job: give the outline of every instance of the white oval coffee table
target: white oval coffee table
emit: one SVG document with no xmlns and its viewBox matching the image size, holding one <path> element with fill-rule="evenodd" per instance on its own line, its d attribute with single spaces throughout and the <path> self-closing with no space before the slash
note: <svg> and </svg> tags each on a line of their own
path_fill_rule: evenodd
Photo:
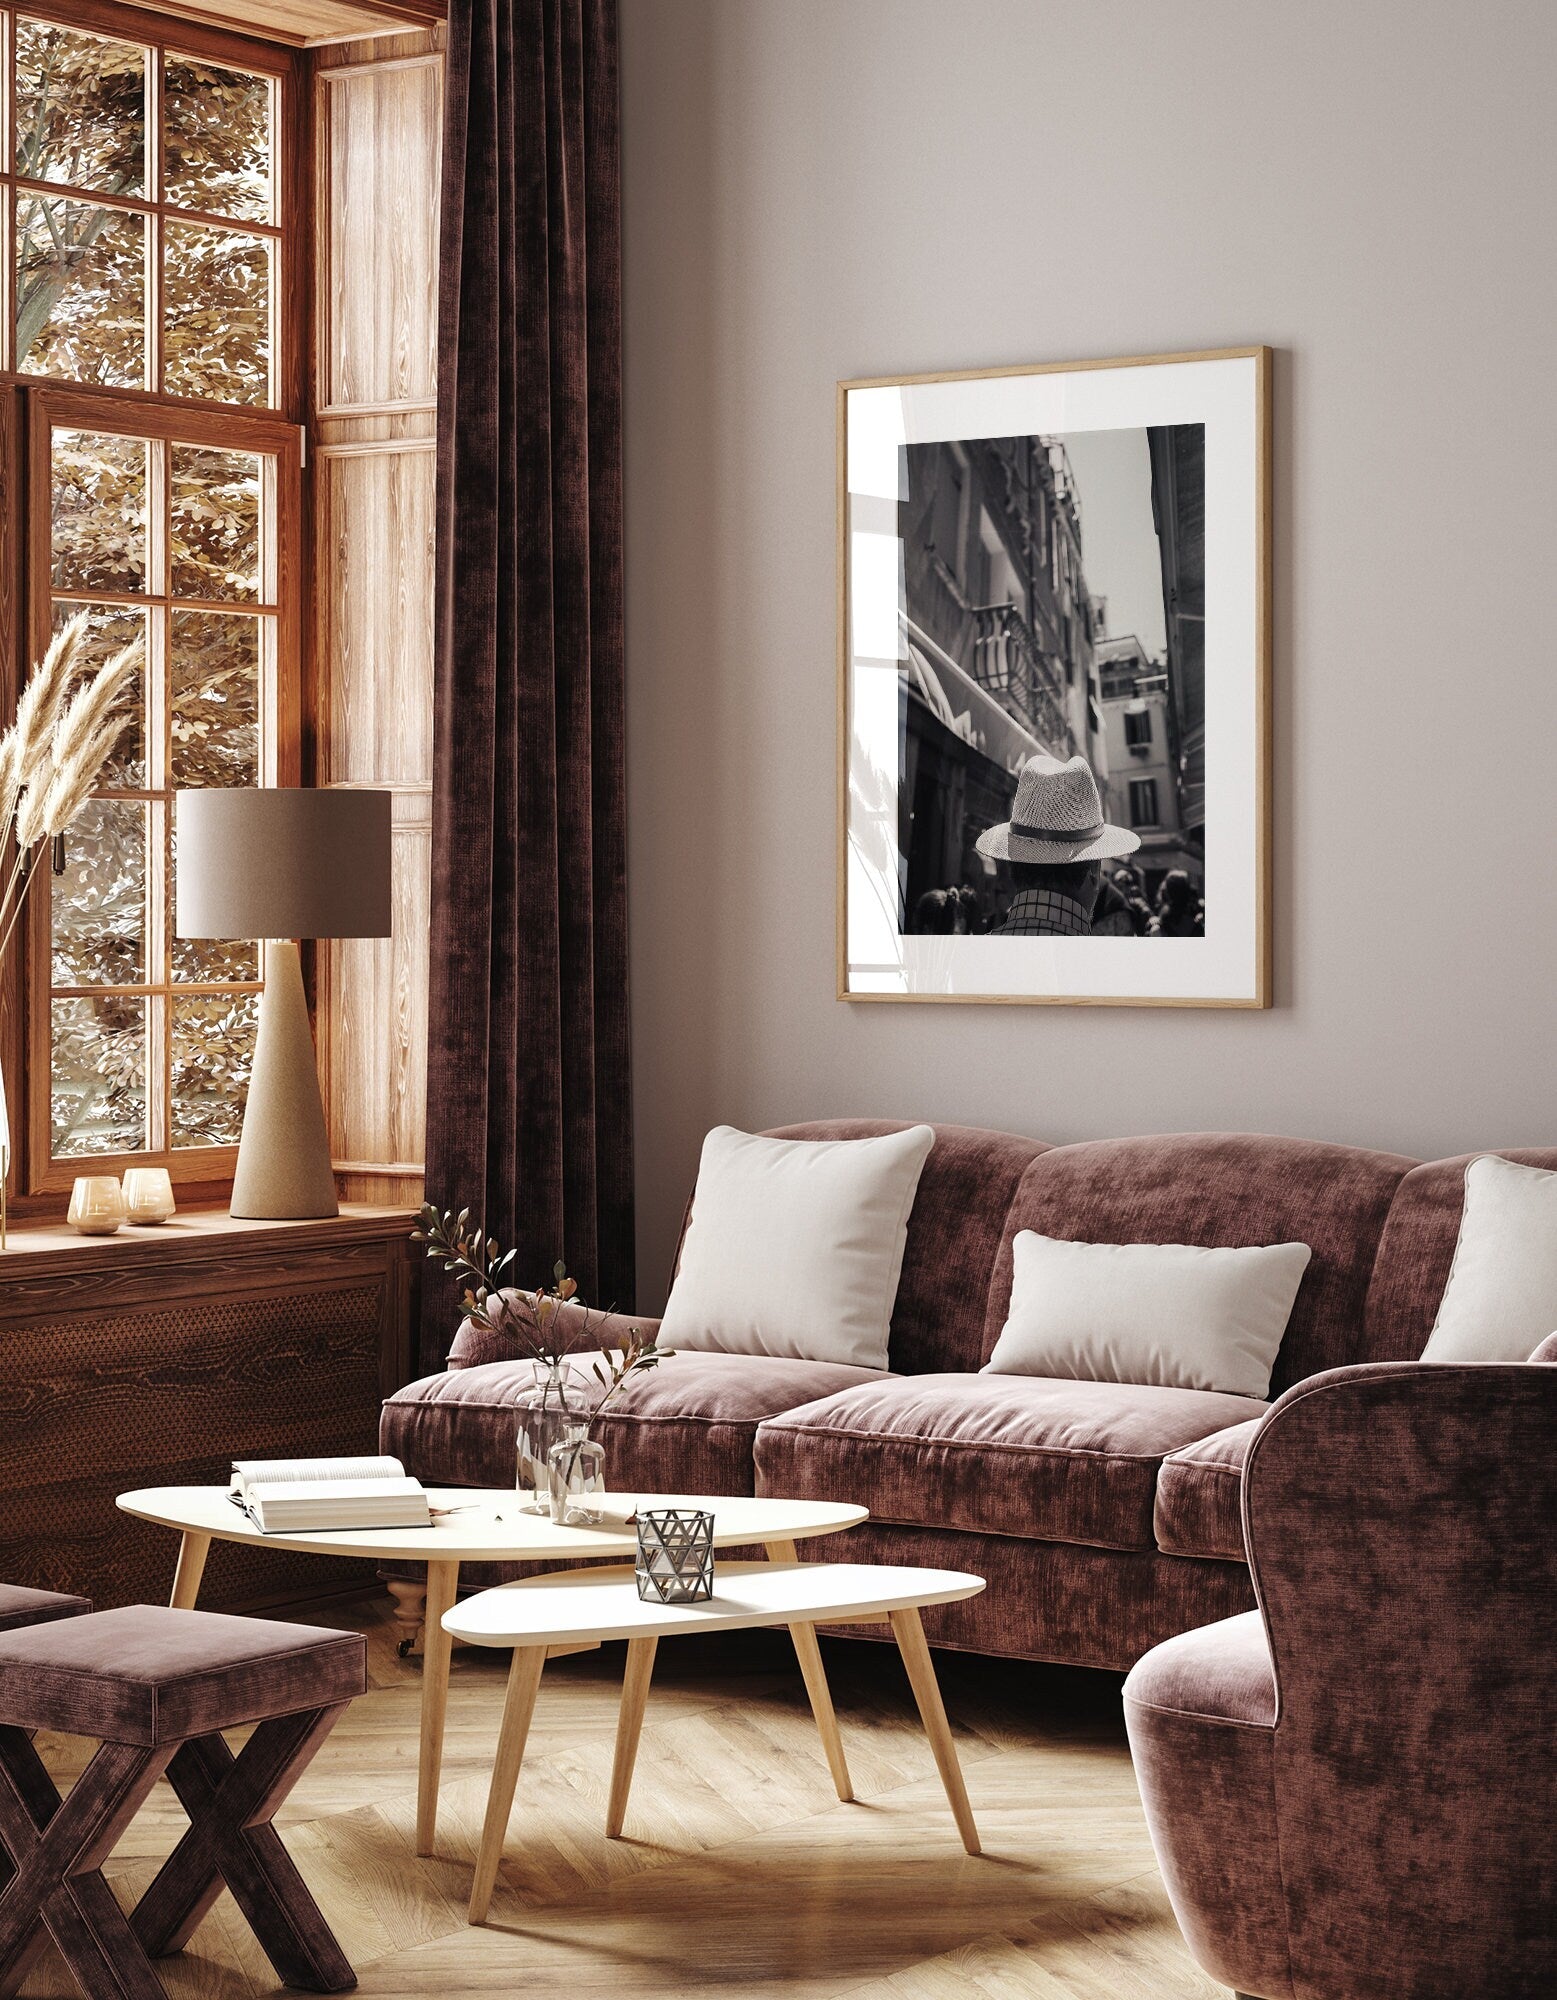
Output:
<svg viewBox="0 0 1557 2000">
<path fill-rule="evenodd" d="M 867 1519 L 865 1507 L 827 1502 L 762 1498 L 609 1494 L 601 1497 L 602 1521 L 594 1526 L 554 1524 L 545 1516 L 523 1511 L 521 1495 L 511 1489 L 428 1489 L 432 1527 L 263 1535 L 229 1497 L 227 1487 L 168 1487 L 127 1492 L 116 1503 L 125 1514 L 173 1529 L 182 1535 L 170 1601 L 175 1608 L 193 1608 L 213 1539 L 325 1555 L 427 1565 L 426 1614 L 418 1773 L 417 1852 L 429 1856 L 434 1846 L 451 1649 L 445 1616 L 456 1603 L 461 1564 L 467 1562 L 572 1562 L 630 1557 L 636 1553 L 636 1531 L 629 1519 L 640 1509 L 696 1509 L 714 1513 L 716 1547 L 763 1546 L 774 1562 L 794 1561 L 796 1540 L 838 1533 Z M 793 1633 L 805 1683 L 824 1742 L 836 1741 L 837 1731 L 816 1637 L 810 1626 L 796 1625 Z M 841 1797 L 849 1796 L 847 1770 L 828 1752 Z"/>
<path fill-rule="evenodd" d="M 777 1561 L 716 1564 L 713 1597 L 687 1606 L 640 1601 L 632 1568 L 584 1570 L 516 1582 L 477 1593 L 444 1615 L 445 1631 L 470 1643 L 514 1648 L 469 1911 L 471 1924 L 484 1922 L 496 1879 L 530 1721 L 549 1647 L 626 1638 L 628 1647 L 607 1813 L 607 1837 L 617 1838 L 622 1829 L 657 1644 L 662 1637 L 781 1626 L 806 1634 L 813 1649 L 816 1623 L 890 1621 L 963 1845 L 971 1855 L 981 1849 L 919 1615 L 919 1607 L 971 1598 L 986 1587 L 975 1574 L 892 1566 Z M 841 1799 L 852 1797 L 829 1697 L 824 1711 L 813 1696 L 813 1706 Z"/>
</svg>

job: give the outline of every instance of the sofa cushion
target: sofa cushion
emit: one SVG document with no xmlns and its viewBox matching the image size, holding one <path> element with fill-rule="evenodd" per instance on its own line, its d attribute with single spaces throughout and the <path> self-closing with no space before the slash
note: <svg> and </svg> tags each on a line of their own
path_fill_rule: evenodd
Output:
<svg viewBox="0 0 1557 2000">
<path fill-rule="evenodd" d="M 1258 1609 L 1173 1637 L 1159 1644 L 1136 1663 L 1126 1680 L 1123 1692 L 1126 1708 L 1213 1718 L 1249 1727 L 1273 1729 L 1278 1712 L 1275 1674 L 1262 1616 Z"/>
<path fill-rule="evenodd" d="M 1463 1212 L 1452 1269 L 1422 1359 L 1435 1362 L 1522 1362 L 1557 1325 L 1557 1173 L 1487 1155 L 1472 1161 L 1466 1171 Z"/>
<path fill-rule="evenodd" d="M 1217 1392 L 1027 1377 L 942 1374 L 876 1380 L 764 1422 L 756 1437 L 757 1492 L 764 1494 L 858 1501 L 878 1520 L 1132 1550 L 1153 1548 L 1153 1506 L 1159 1466 L 1168 1452 L 1264 1410 L 1255 1400 Z"/>
<path fill-rule="evenodd" d="M 1395 1195 L 1379 1246 L 1366 1306 L 1367 1360 L 1413 1360 L 1420 1357 L 1435 1323 L 1453 1264 L 1464 1209 L 1465 1173 L 1475 1154 L 1422 1163 L 1403 1179 Z M 1546 1170 L 1557 1169 L 1557 1149 L 1501 1149 L 1498 1158 Z"/>
<path fill-rule="evenodd" d="M 1023 1229 L 1013 1240 L 1014 1274 L 1010 1310 L 985 1372 L 1225 1391 L 1263 1400 L 1310 1252 L 1306 1243 L 1231 1247 L 1135 1243 L 1119 1245 L 1057 1240 Z"/>
<path fill-rule="evenodd" d="M 1374 1356 L 1364 1351 L 1363 1306 L 1374 1258 L 1393 1196 L 1415 1162 L 1405 1157 L 1319 1142 L 1240 1134 L 1185 1134 L 1081 1143 L 1051 1148 L 1031 1162 L 1012 1200 L 989 1294 L 983 1360 L 992 1349 L 1010 1307 L 1013 1239 L 1024 1228 L 1057 1239 L 1109 1244 L 1146 1243 L 1234 1247 L 1301 1241 L 1313 1250 L 1273 1370 L 1270 1395 L 1321 1369 Z"/>
<path fill-rule="evenodd" d="M 1182 1447 L 1165 1458 L 1158 1476 L 1154 1514 L 1155 1539 L 1159 1548 L 1174 1555 L 1246 1561 L 1241 1512 L 1241 1483 L 1243 1464 L 1262 1419 L 1252 1418 Z"/>
<path fill-rule="evenodd" d="M 787 1140 L 718 1125 L 705 1137 L 693 1204 L 659 1335 L 667 1348 L 830 1361 L 885 1371 L 888 1364 L 888 1336 L 903 1262 L 908 1219 L 934 1134 L 927 1124 L 901 1132 L 839 1141 Z"/>
<path fill-rule="evenodd" d="M 1008 1208 L 1028 1166 L 1049 1148 L 1042 1142 L 1006 1133 L 936 1123 L 934 1143 L 924 1163 L 911 1213 L 889 1337 L 889 1367 L 905 1375 L 951 1369 L 976 1370 L 989 1354 L 984 1338 L 985 1304 Z M 839 1140 L 908 1130 L 903 1122 L 842 1119 L 781 1127 L 768 1136 L 785 1139 Z"/>
<path fill-rule="evenodd" d="M 762 1419 L 876 1378 L 868 1370 L 838 1364 L 759 1356 L 685 1352 L 666 1358 L 655 1368 L 632 1377 L 595 1430 L 605 1450 L 605 1478 L 616 1490 L 744 1496 L 754 1491 L 753 1438 Z M 516 1405 L 536 1384 L 529 1362 L 506 1361 L 449 1371 L 409 1384 L 384 1403 L 380 1427 L 381 1449 L 400 1458 L 409 1472 L 431 1485 L 505 1487 L 516 1481 Z M 598 1355 L 582 1354 L 570 1358 L 584 1380 Z"/>
</svg>

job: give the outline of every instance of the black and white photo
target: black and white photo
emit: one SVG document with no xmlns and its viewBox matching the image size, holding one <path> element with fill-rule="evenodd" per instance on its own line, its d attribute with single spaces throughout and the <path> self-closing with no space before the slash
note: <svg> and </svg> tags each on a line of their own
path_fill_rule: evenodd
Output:
<svg viewBox="0 0 1557 2000">
<path fill-rule="evenodd" d="M 1264 351 L 842 386 L 845 557 L 841 647 L 846 721 L 841 992 L 847 997 L 1070 1000 L 1261 1005 L 1264 999 L 1266 563 Z"/>
<path fill-rule="evenodd" d="M 927 934 L 1200 936 L 1204 931 L 1204 427 L 1199 424 L 905 445 L 899 511 L 905 578 L 906 701 L 903 705 L 898 800 L 904 931 Z"/>
</svg>

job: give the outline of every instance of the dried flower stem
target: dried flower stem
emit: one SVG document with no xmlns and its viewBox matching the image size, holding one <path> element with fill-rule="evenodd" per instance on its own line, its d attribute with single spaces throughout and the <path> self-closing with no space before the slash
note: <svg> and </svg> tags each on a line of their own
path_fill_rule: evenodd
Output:
<svg viewBox="0 0 1557 2000">
<path fill-rule="evenodd" d="M 528 1291 L 504 1285 L 517 1260 L 517 1250 L 505 1251 L 472 1220 L 469 1209 L 443 1212 L 430 1203 L 423 1206 L 411 1239 L 424 1245 L 428 1259 L 445 1267 L 461 1287 L 460 1312 L 472 1325 L 517 1339 L 537 1364 L 557 1368 L 569 1352 L 582 1349 L 610 1315 L 587 1308 L 560 1260 L 554 1267 L 551 1289 Z M 591 1416 L 596 1416 L 618 1394 L 629 1375 L 652 1368 L 672 1352 L 658 1347 L 653 1329 L 633 1323 L 623 1343 L 605 1347 L 590 1371 L 603 1390 Z M 575 1338 L 560 1338 L 566 1306 L 576 1309 Z"/>
<path fill-rule="evenodd" d="M 145 658 L 141 639 L 120 650 L 84 681 L 80 656 L 87 629 L 86 614 L 77 617 L 57 635 L 22 693 L 15 722 L 0 741 L 0 840 L 8 829 L 17 843 L 0 903 L 0 965 L 7 951 L 50 840 L 63 833 L 87 801 L 129 718 L 113 712 L 122 692 Z"/>
</svg>

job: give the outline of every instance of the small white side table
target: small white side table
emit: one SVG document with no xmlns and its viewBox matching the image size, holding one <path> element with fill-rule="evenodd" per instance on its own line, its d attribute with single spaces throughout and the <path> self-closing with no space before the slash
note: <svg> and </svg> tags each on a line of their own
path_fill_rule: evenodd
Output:
<svg viewBox="0 0 1557 2000">
<path fill-rule="evenodd" d="M 534 1705 L 549 1647 L 626 1638 L 628 1649 L 607 1812 L 607 1837 L 621 1834 L 658 1640 L 663 1637 L 778 1626 L 807 1632 L 817 1623 L 890 1621 L 964 1848 L 977 1855 L 979 1841 L 918 1611 L 922 1606 L 966 1599 L 984 1590 L 984 1579 L 967 1573 L 874 1565 L 777 1562 L 718 1564 L 713 1598 L 689 1606 L 640 1601 L 631 1568 L 589 1569 L 516 1582 L 478 1593 L 444 1614 L 444 1631 L 469 1643 L 514 1649 L 469 1910 L 471 1924 L 484 1922 L 493 1892 Z M 829 1739 L 830 1708 L 816 1715 L 835 1774 L 842 1754 Z"/>
</svg>

